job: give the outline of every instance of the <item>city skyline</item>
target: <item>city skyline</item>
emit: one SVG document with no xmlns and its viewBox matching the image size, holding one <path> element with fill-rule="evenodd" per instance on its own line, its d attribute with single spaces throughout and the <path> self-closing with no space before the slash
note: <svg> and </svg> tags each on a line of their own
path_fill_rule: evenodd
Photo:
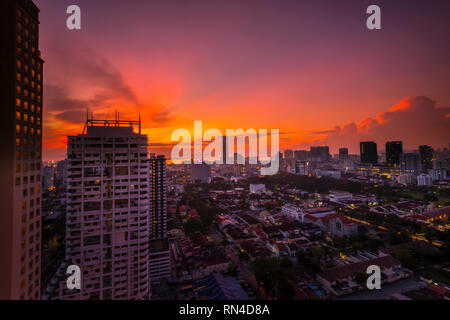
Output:
<svg viewBox="0 0 450 320">
<path fill-rule="evenodd" d="M 98 116 L 112 118 L 116 110 L 125 119 L 133 119 L 138 112 L 142 114 L 144 133 L 149 135 L 151 151 L 168 157 L 174 144 L 170 140 L 171 132 L 178 127 L 191 130 L 193 120 L 203 120 L 206 128 L 280 128 L 280 149 L 303 149 L 319 145 L 330 145 L 332 153 L 337 153 L 339 147 L 348 147 L 350 153 L 357 153 L 360 141 L 375 141 L 379 146 L 390 140 L 402 140 L 406 151 L 427 143 L 437 148 L 447 147 L 450 137 L 447 129 L 450 123 L 450 98 L 445 70 L 450 66 L 447 57 L 450 50 L 448 42 L 448 3 L 441 1 L 431 3 L 379 2 L 383 12 L 383 29 L 373 33 L 365 28 L 365 3 L 321 1 L 317 7 L 288 0 L 272 11 L 268 2 L 230 4 L 198 1 L 188 4 L 175 1 L 146 4 L 130 1 L 125 15 L 119 2 L 97 3 L 79 2 L 83 17 L 82 31 L 70 31 L 65 28 L 65 0 L 55 4 L 47 0 L 37 0 L 42 13 L 41 34 L 47 65 L 45 90 L 44 139 L 44 160 L 64 159 L 67 136 L 77 131 L 83 125 L 87 107 Z"/>
<path fill-rule="evenodd" d="M 276 315 L 272 306 L 282 300 L 450 300 L 450 123 L 449 60 L 450 2 L 430 0 L 427 5 L 400 0 L 366 6 L 368 2 L 319 0 L 313 4 L 297 1 L 244 0 L 236 2 L 214 0 L 94 1 L 80 0 L 76 6 L 65 0 L 50 5 L 50 0 L 3 0 L 0 5 L 2 104 L 3 115 L 2 196 L 3 211 L 0 215 L 0 300 L 153 300 L 169 314 L 204 316 L 220 315 L 221 302 L 212 307 L 198 306 L 207 300 L 223 301 L 223 314 Z M 174 307 L 160 304 L 161 300 L 184 301 Z M 70 13 L 77 27 L 71 28 Z M 373 15 L 360 27 L 372 10 Z"/>
</svg>

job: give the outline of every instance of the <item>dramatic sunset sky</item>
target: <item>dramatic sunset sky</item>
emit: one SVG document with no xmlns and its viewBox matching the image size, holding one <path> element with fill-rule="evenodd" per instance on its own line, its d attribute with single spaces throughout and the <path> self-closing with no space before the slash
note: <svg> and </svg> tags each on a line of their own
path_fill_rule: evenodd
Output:
<svg viewBox="0 0 450 320">
<path fill-rule="evenodd" d="M 136 119 L 141 111 L 144 133 L 149 134 L 151 153 L 170 154 L 172 131 L 178 128 L 193 129 L 193 120 L 202 120 L 205 128 L 251 128 L 280 129 L 280 148 L 305 149 L 312 145 L 330 145 L 332 153 L 344 146 L 356 153 L 361 140 L 375 140 L 383 150 L 385 140 L 403 140 L 406 149 L 417 149 L 418 144 L 430 144 L 436 147 L 448 147 L 450 137 L 450 1 L 424 0 L 420 1 L 310 0 L 83 0 L 34 0 L 41 10 L 41 31 L 40 48 L 45 62 L 44 85 L 44 160 L 58 160 L 65 157 L 67 135 L 81 133 L 88 107 L 98 118 L 113 117 L 116 109 L 124 119 Z M 382 31 L 369 31 L 366 27 L 366 7 L 372 4 L 380 5 L 382 12 Z M 82 31 L 66 30 L 66 7 L 72 4 L 80 5 L 82 12 Z"/>
</svg>

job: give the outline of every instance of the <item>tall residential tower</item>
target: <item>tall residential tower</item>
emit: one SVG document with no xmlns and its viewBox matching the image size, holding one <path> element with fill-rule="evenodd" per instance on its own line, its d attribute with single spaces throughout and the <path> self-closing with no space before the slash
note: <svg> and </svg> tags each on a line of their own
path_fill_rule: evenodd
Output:
<svg viewBox="0 0 450 320">
<path fill-rule="evenodd" d="M 68 137 L 68 159 L 66 233 L 66 258 L 56 276 L 56 280 L 52 280 L 44 298 L 75 299 L 147 299 L 150 294 L 149 271 L 149 190 L 148 145 L 147 136 L 141 134 L 140 121 L 104 120 L 88 120 L 83 134 Z M 66 270 L 68 265 L 78 265 L 81 270 L 81 290 L 71 290 L 66 287 Z M 138 126 L 139 132 L 133 131 Z"/>
<path fill-rule="evenodd" d="M 39 49 L 39 9 L 29 0 L 1 0 L 0 5 L 0 30 L 1 34 L 0 55 L 0 87 L 2 142 L 0 161 L 1 169 L 1 199 L 2 211 L 0 215 L 0 299 L 40 299 L 41 199 L 42 126 L 42 97 L 43 63 Z"/>
</svg>

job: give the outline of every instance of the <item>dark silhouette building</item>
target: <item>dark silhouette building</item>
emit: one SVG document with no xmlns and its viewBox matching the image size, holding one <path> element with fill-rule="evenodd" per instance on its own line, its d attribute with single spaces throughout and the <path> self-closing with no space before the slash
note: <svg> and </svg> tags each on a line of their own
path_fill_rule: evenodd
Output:
<svg viewBox="0 0 450 320">
<path fill-rule="evenodd" d="M 339 151 L 339 160 L 348 160 L 348 148 L 340 148 Z"/>
<path fill-rule="evenodd" d="M 424 172 L 428 172 L 426 171 L 432 169 L 432 164 L 433 154 L 434 152 L 431 146 L 426 145 L 422 145 L 420 146 L 419 147 L 419 151 L 421 166 L 421 170 Z"/>
<path fill-rule="evenodd" d="M 402 141 L 388 141 L 385 146 L 386 148 L 386 163 L 388 166 L 392 166 L 396 167 L 400 165 L 400 157 L 403 152 L 403 150 Z"/>
<path fill-rule="evenodd" d="M 311 147 L 310 150 L 310 158 L 314 161 L 327 161 L 330 159 L 329 148 L 328 146 L 319 146 L 317 147 Z"/>
<path fill-rule="evenodd" d="M 419 173 L 420 169 L 421 168 L 419 155 L 415 153 L 405 153 L 400 156 L 400 160 L 401 168 L 403 173 L 411 173 L 415 174 Z"/>
<path fill-rule="evenodd" d="M 42 152 L 42 115 L 43 63 L 39 49 L 39 9 L 31 0 L 1 0 L 0 5 L 0 30 L 1 34 L 0 55 L 0 94 L 2 138 L 1 149 L 1 201 L 2 209 L 0 217 L 0 299 L 39 299 L 40 295 L 41 209 L 41 174 Z"/>
<path fill-rule="evenodd" d="M 155 155 L 151 155 L 150 162 L 150 166 L 151 198 L 151 216 L 152 222 L 150 225 L 150 239 L 162 239 L 166 237 L 167 229 L 167 192 L 166 169 L 166 158 L 162 155 L 155 157 Z"/>
<path fill-rule="evenodd" d="M 296 162 L 297 161 L 306 161 L 308 158 L 308 151 L 304 150 L 298 150 L 294 152 Z"/>
<path fill-rule="evenodd" d="M 360 159 L 362 163 L 375 165 L 378 164 L 377 144 L 375 142 L 369 141 L 371 142 L 361 142 L 360 145 Z"/>
</svg>

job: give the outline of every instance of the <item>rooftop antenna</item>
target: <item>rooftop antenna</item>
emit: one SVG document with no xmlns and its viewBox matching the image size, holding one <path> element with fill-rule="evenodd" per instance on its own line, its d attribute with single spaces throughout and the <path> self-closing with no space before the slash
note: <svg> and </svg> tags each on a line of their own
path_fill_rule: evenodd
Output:
<svg viewBox="0 0 450 320">
<path fill-rule="evenodd" d="M 139 134 L 141 134 L 141 114 L 139 111 Z"/>
</svg>

